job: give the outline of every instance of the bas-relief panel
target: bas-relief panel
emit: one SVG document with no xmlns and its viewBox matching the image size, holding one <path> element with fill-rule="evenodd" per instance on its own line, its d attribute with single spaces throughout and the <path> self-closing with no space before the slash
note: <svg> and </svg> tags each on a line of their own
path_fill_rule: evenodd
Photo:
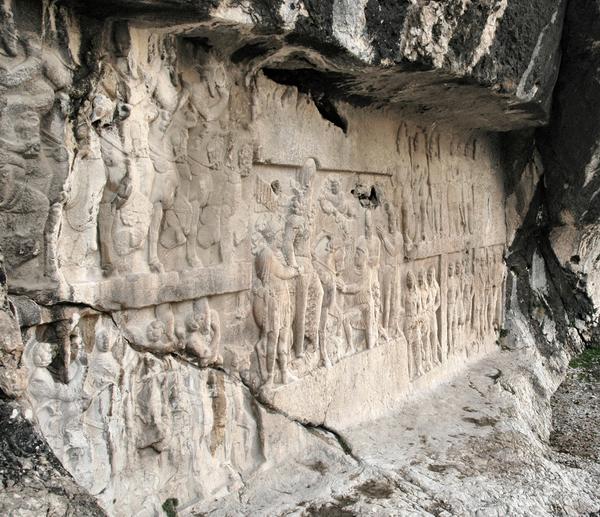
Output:
<svg viewBox="0 0 600 517">
<path fill-rule="evenodd" d="M 240 478 L 256 470 L 264 461 L 259 412 L 254 401 L 221 371 L 191 368 L 177 355 L 156 355 L 154 346 L 170 332 L 154 322 L 144 331 L 148 339 L 140 338 L 135 327 L 123 333 L 102 317 L 67 320 L 59 325 L 44 325 L 30 331 L 24 361 L 29 373 L 28 396 L 45 437 L 57 456 L 78 482 L 95 495 L 116 515 L 139 515 L 159 511 L 165 500 L 176 495 L 181 503 L 188 503 L 231 491 L 240 486 Z M 69 349 L 69 364 L 66 369 L 54 342 L 67 339 Z M 204 341 L 208 349 L 214 339 L 212 335 Z M 200 347 L 200 338 L 187 346 Z"/>
<path fill-rule="evenodd" d="M 252 243 L 255 260 L 252 310 L 261 333 L 256 346 L 256 376 L 251 376 L 251 384 L 267 395 L 274 386 L 291 383 L 318 368 L 328 368 L 346 357 L 380 346 L 406 347 L 407 363 L 394 367 L 404 368 L 411 381 L 434 369 L 441 369 L 450 359 L 481 352 L 495 342 L 502 308 L 504 220 L 503 213 L 503 187 L 494 140 L 482 134 L 458 135 L 440 128 L 429 131 L 404 123 L 390 125 L 390 117 L 359 115 L 350 107 L 346 112 L 350 128 L 346 134 L 328 123 L 317 137 L 313 132 L 305 138 L 307 128 L 314 128 L 320 115 L 289 88 L 263 83 L 254 103 L 254 121 L 258 129 L 254 174 L 254 202 Z M 279 130 L 268 128 L 270 119 Z M 304 162 L 299 160 L 306 145 Z"/>
<path fill-rule="evenodd" d="M 346 107 L 347 134 L 323 120 L 311 102 L 292 88 L 275 85 L 261 76 L 249 83 L 226 58 L 183 39 L 114 23 L 101 35 L 106 52 L 88 91 L 75 107 L 69 96 L 75 62 L 70 53 L 30 37 L 3 41 L 1 85 L 7 101 L 0 105 L 2 196 L 0 204 L 0 229 L 13 291 L 39 293 L 62 302 L 78 302 L 111 312 L 111 319 L 85 316 L 29 329 L 26 361 L 30 373 L 28 395 L 42 428 L 57 455 L 81 483 L 107 500 L 124 500 L 130 487 L 138 486 L 134 507 L 147 495 L 168 496 L 180 479 L 196 480 L 216 471 L 210 482 L 185 485 L 190 500 L 231 489 L 236 473 L 251 471 L 264 460 L 258 420 L 248 394 L 219 369 L 240 377 L 247 386 L 266 397 L 275 391 L 302 390 L 303 377 L 320 378 L 329 369 L 380 346 L 405 348 L 406 363 L 389 365 L 413 381 L 457 358 L 475 354 L 490 347 L 502 322 L 504 216 L 502 183 L 493 139 L 481 134 L 457 135 L 448 130 L 424 130 L 385 115 Z"/>
</svg>

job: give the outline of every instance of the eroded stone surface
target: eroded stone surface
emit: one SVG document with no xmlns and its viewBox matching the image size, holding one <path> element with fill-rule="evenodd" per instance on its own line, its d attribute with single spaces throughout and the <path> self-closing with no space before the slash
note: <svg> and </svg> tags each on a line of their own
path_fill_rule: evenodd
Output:
<svg viewBox="0 0 600 517">
<path fill-rule="evenodd" d="M 61 464 L 112 515 L 153 515 L 170 509 L 271 515 L 275 512 L 369 512 L 377 507 L 420 513 L 535 513 L 595 511 L 597 501 L 590 490 L 596 470 L 578 474 L 548 460 L 549 398 L 565 369 L 568 353 L 586 342 L 587 298 L 576 291 L 572 308 L 559 272 L 581 238 L 579 225 L 567 224 L 544 237 L 542 224 L 554 215 L 540 194 L 544 161 L 517 135 L 514 141 L 489 131 L 543 123 L 559 56 L 557 45 L 564 5 L 561 1 L 419 2 L 198 2 L 183 13 L 183 2 L 116 2 L 91 6 L 6 0 L 2 4 L 0 42 L 0 236 L 10 296 L 0 292 L 0 387 L 7 396 L 17 397 Z M 545 472 L 519 495 L 509 492 L 515 480 L 524 484 L 536 470 Z M 566 483 L 562 493 L 547 484 L 560 477 Z M 283 503 L 279 493 L 291 492 L 296 500 Z M 518 351 L 498 353 L 499 342 Z M 71 512 L 63 497 L 57 513 Z M 473 486 L 453 491 L 467 477 Z"/>
<path fill-rule="evenodd" d="M 519 349 L 499 352 L 471 366 L 466 374 L 440 386 L 432 392 L 404 405 L 401 412 L 345 431 L 341 435 L 358 464 L 348 472 L 340 472 L 338 464 L 324 460 L 319 477 L 310 472 L 310 466 L 301 463 L 281 466 L 252 480 L 237 497 L 228 497 L 218 503 L 199 506 L 196 510 L 217 515 L 431 515 L 579 515 L 592 514 L 600 509 L 600 500 L 596 490 L 600 477 L 600 463 L 592 458 L 582 469 L 581 460 L 572 455 L 554 452 L 548 445 L 550 397 L 562 377 L 555 368 L 564 361 L 564 357 L 555 357 L 552 366 L 542 367 L 538 351 L 521 341 Z"/>
</svg>

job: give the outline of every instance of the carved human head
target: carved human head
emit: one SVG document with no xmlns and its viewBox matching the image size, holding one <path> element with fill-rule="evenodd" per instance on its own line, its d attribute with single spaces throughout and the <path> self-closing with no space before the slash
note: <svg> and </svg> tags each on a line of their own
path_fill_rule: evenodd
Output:
<svg viewBox="0 0 600 517">
<path fill-rule="evenodd" d="M 412 289 L 416 284 L 414 274 L 410 271 L 408 271 L 406 277 L 406 286 L 408 289 Z"/>
<path fill-rule="evenodd" d="M 419 270 L 417 277 L 419 286 L 422 287 L 426 285 L 425 278 L 425 271 L 423 270 Z"/>
<path fill-rule="evenodd" d="M 332 194 L 336 195 L 338 194 L 340 189 L 340 185 L 339 181 L 335 179 L 331 179 L 330 182 L 330 190 Z"/>
<path fill-rule="evenodd" d="M 53 359 L 53 353 L 51 345 L 48 343 L 42 342 L 38 343 L 33 354 L 33 362 L 35 366 L 41 368 L 45 368 L 51 364 Z"/>
<path fill-rule="evenodd" d="M 153 343 L 160 341 L 162 337 L 166 334 L 166 330 L 165 325 L 162 321 L 158 320 L 154 320 L 147 326 L 146 335 L 148 340 Z"/>
<path fill-rule="evenodd" d="M 454 275 L 454 265 L 451 263 L 449 263 L 448 266 L 448 275 L 449 277 L 453 277 Z"/>
<path fill-rule="evenodd" d="M 96 344 L 96 350 L 101 353 L 105 353 L 110 352 L 111 344 L 108 333 L 105 329 L 100 329 L 96 334 L 95 342 Z"/>
<path fill-rule="evenodd" d="M 455 271 L 456 275 L 462 275 L 462 265 L 460 261 L 457 261 L 455 265 Z"/>
<path fill-rule="evenodd" d="M 12 11 L 5 2 L 0 2 L 0 46 L 6 55 L 14 58 L 18 53 L 18 36 L 14 20 Z"/>
<path fill-rule="evenodd" d="M 281 185 L 279 181 L 280 180 L 275 180 L 270 184 L 272 192 L 276 195 L 279 195 L 281 192 Z"/>
<path fill-rule="evenodd" d="M 193 306 L 193 310 L 194 316 L 198 325 L 198 330 L 202 333 L 206 333 L 209 331 L 211 323 L 209 302 L 208 304 L 208 298 L 204 297 L 194 301 Z"/>
<path fill-rule="evenodd" d="M 34 157 L 38 155 L 41 149 L 40 128 L 40 117 L 35 111 L 27 109 L 27 110 L 20 112 L 14 121 L 13 132 L 18 144 L 22 149 L 22 155 L 26 158 Z"/>
<path fill-rule="evenodd" d="M 159 109 L 159 112 L 157 120 L 158 127 L 160 131 L 165 132 L 169 129 L 173 116 L 173 115 L 169 110 L 163 109 Z"/>
<path fill-rule="evenodd" d="M 436 279 L 436 271 L 434 266 L 432 266 L 428 269 L 427 278 L 430 284 Z"/>
<path fill-rule="evenodd" d="M 71 332 L 69 337 L 71 345 L 72 350 L 78 350 L 82 348 L 83 346 L 83 342 L 79 328 L 74 328 Z"/>
<path fill-rule="evenodd" d="M 195 332 L 199 330 L 200 326 L 194 313 L 192 313 L 194 312 L 190 313 L 186 316 L 185 321 L 186 330 L 191 333 L 191 332 Z"/>
<path fill-rule="evenodd" d="M 305 200 L 302 195 L 303 194 L 297 193 L 292 200 L 291 206 L 291 210 L 293 214 L 301 215 L 305 213 L 306 209 Z"/>
</svg>

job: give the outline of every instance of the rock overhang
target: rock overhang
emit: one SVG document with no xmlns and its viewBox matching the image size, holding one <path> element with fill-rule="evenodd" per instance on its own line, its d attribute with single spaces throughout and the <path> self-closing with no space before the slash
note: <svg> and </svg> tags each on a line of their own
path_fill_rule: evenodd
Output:
<svg viewBox="0 0 600 517">
<path fill-rule="evenodd" d="M 266 2 L 262 0 L 234 1 L 194 1 L 178 0 L 151 2 L 143 0 L 113 0 L 92 6 L 85 2 L 74 0 L 69 3 L 88 16 L 128 20 L 134 25 L 175 32 L 184 38 L 198 39 L 219 50 L 233 61 L 247 66 L 249 72 L 265 69 L 272 80 L 293 86 L 331 104 L 341 100 L 360 106 L 389 109 L 403 117 L 418 118 L 421 124 L 448 123 L 456 127 L 504 131 L 541 126 L 548 122 L 551 96 L 560 61 L 560 40 L 565 4 L 565 0 L 538 0 L 531 2 L 516 0 L 491 0 L 484 2 L 391 2 L 384 0 L 343 1 L 339 0 Z"/>
</svg>

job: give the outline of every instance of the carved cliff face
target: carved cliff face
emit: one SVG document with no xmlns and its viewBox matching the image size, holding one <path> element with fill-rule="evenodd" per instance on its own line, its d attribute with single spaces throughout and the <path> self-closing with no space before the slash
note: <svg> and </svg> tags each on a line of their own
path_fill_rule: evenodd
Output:
<svg viewBox="0 0 600 517">
<path fill-rule="evenodd" d="M 257 71 L 251 77 L 223 51 L 183 35 L 123 22 L 103 25 L 101 60 L 83 86 L 63 81 L 80 63 L 61 47 L 60 59 L 48 58 L 41 49 L 11 50 L 9 34 L 2 40 L 8 57 L 15 60 L 0 77 L 8 102 L 2 106 L 1 175 L 0 232 L 12 292 L 45 304 L 58 302 L 66 308 L 25 326 L 29 400 L 46 438 L 67 469 L 111 511 L 123 514 L 156 509 L 176 490 L 181 500 L 194 501 L 236 489 L 240 477 L 254 472 L 271 458 L 257 399 L 303 421 L 348 425 L 381 415 L 399 396 L 450 376 L 465 363 L 492 350 L 502 324 L 504 269 L 501 259 L 506 238 L 499 150 L 496 138 L 478 130 L 465 133 L 450 127 L 423 128 L 392 113 L 339 105 L 347 124 L 346 132 L 325 120 L 310 99 L 293 87 L 276 84 Z"/>
</svg>

